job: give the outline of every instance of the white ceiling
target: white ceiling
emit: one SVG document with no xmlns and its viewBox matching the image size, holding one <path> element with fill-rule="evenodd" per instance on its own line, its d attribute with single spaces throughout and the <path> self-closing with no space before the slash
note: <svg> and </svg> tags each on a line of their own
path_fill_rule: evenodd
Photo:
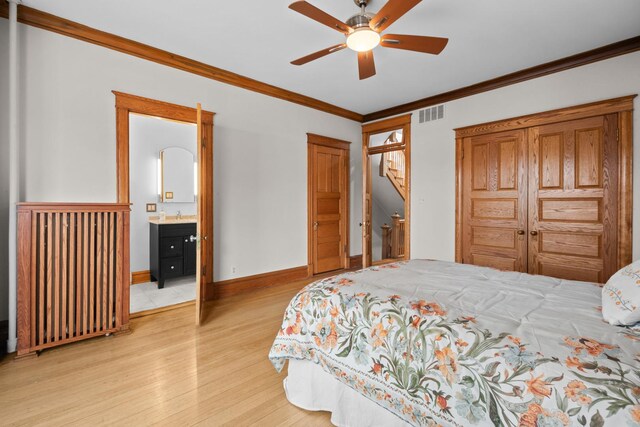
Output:
<svg viewBox="0 0 640 427">
<path fill-rule="evenodd" d="M 449 44 L 439 56 L 379 47 L 374 50 L 377 75 L 367 80 L 358 81 L 356 54 L 347 49 L 299 67 L 289 64 L 291 60 L 344 41 L 340 33 L 300 15 L 286 7 L 294 0 L 179 0 L 23 0 L 24 4 L 86 25 L 144 43 L 364 114 L 454 89 L 635 36 L 640 35 L 640 0 L 425 0 L 388 28 L 386 33 L 440 36 L 450 38 Z M 308 0 L 313 4 L 339 19 L 345 20 L 358 11 L 352 0 Z M 372 0 L 368 10 L 374 12 L 380 9 L 385 0 Z"/>
</svg>

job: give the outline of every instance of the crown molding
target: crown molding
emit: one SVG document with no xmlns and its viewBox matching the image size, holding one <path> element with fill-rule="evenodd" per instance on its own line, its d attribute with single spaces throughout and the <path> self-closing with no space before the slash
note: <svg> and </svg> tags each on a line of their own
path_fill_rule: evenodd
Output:
<svg viewBox="0 0 640 427">
<path fill-rule="evenodd" d="M 18 22 L 91 43 L 214 80 L 352 120 L 365 123 L 401 114 L 489 91 L 622 55 L 640 50 L 640 36 L 635 37 L 508 74 L 471 85 L 363 115 L 310 97 L 262 82 L 163 50 L 119 36 L 92 28 L 24 5 L 18 5 Z M 8 3 L 0 0 L 0 17 L 8 18 Z"/>
<path fill-rule="evenodd" d="M 640 50 L 640 36 L 635 37 L 563 58 L 518 71 L 468 86 L 407 103 L 364 115 L 364 123 L 424 108 L 496 89 L 559 72 L 630 53 Z"/>
<path fill-rule="evenodd" d="M 265 83 L 219 68 L 182 56 L 75 22 L 23 5 L 18 5 L 18 22 L 84 41 L 174 68 L 238 87 L 301 105 L 358 122 L 362 122 L 363 118 L 361 114 L 336 106 L 320 100 Z M 0 0 L 0 17 L 8 18 L 9 3 Z"/>
</svg>

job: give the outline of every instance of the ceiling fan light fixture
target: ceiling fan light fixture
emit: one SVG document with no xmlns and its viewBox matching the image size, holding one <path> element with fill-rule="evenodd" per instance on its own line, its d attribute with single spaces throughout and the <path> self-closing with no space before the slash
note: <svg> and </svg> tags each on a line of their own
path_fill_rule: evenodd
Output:
<svg viewBox="0 0 640 427">
<path fill-rule="evenodd" d="M 364 52 L 369 51 L 379 45 L 381 39 L 379 33 L 373 30 L 368 27 L 364 27 L 355 29 L 352 33 L 348 35 L 346 42 L 347 46 L 351 49 L 357 52 Z"/>
</svg>

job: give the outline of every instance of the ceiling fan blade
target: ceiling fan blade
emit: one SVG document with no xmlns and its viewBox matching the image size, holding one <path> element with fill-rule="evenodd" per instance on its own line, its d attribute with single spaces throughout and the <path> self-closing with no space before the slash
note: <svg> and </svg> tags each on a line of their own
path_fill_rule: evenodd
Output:
<svg viewBox="0 0 640 427">
<path fill-rule="evenodd" d="M 403 49 L 432 54 L 436 55 L 442 52 L 448 42 L 447 38 L 423 36 L 407 35 L 385 34 L 381 39 L 380 45 L 388 48 Z"/>
<path fill-rule="evenodd" d="M 370 27 L 376 31 L 381 32 L 384 30 L 418 4 L 422 0 L 389 0 L 381 10 L 374 16 L 370 22 Z"/>
<path fill-rule="evenodd" d="M 345 44 L 340 44 L 319 51 L 292 61 L 291 64 L 296 65 L 303 65 L 307 63 L 325 56 L 332 53 L 342 50 L 348 46 Z"/>
<path fill-rule="evenodd" d="M 289 8 L 333 29 L 346 34 L 352 31 L 351 27 L 309 3 L 301 0 L 302 1 L 296 1 L 289 5 Z"/>
<path fill-rule="evenodd" d="M 361 80 L 366 79 L 375 75 L 376 74 L 375 67 L 374 59 L 372 50 L 364 52 L 358 52 L 359 79 Z"/>
</svg>

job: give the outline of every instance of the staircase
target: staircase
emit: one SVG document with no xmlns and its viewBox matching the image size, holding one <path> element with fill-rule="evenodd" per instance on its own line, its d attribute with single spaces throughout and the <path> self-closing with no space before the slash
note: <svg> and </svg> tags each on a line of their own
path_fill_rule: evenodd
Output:
<svg viewBox="0 0 640 427">
<path fill-rule="evenodd" d="M 382 153 L 380 162 L 379 173 L 381 177 L 387 177 L 404 201 L 406 198 L 405 173 L 405 159 L 404 150 L 398 150 Z M 384 145 L 390 144 L 399 142 L 395 131 L 385 141 Z"/>
<path fill-rule="evenodd" d="M 392 226 L 385 224 L 381 226 L 382 232 L 382 250 L 381 259 L 395 259 L 404 257 L 405 239 L 405 219 L 401 218 L 397 212 L 391 216 L 391 222 Z"/>
</svg>

